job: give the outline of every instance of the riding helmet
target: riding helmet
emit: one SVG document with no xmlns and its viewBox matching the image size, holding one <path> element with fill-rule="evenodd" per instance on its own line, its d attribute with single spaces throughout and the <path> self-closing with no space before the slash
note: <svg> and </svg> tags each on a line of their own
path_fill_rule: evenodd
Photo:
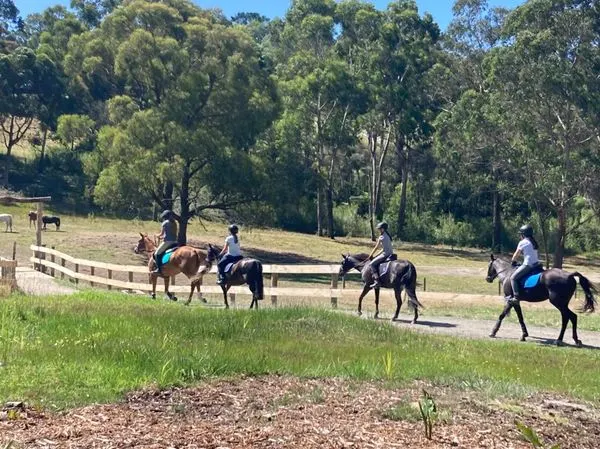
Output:
<svg viewBox="0 0 600 449">
<path fill-rule="evenodd" d="M 388 228 L 388 224 L 385 222 L 381 222 L 376 225 L 376 229 L 382 229 L 387 230 Z"/>
<path fill-rule="evenodd" d="M 526 237 L 533 237 L 533 229 L 531 225 L 529 224 L 527 224 L 520 227 L 519 232 L 522 235 Z"/>
<path fill-rule="evenodd" d="M 239 230 L 237 225 L 235 224 L 231 224 L 233 225 L 230 225 L 228 229 L 229 229 L 230 233 L 235 234 L 237 234 Z"/>
<path fill-rule="evenodd" d="M 173 213 L 171 210 L 165 210 L 161 213 L 160 218 L 162 220 L 166 220 L 172 217 Z"/>
</svg>

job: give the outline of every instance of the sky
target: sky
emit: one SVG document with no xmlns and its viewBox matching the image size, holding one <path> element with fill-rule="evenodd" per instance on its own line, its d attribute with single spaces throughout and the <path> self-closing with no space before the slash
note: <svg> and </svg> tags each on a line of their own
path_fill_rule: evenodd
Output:
<svg viewBox="0 0 600 449">
<path fill-rule="evenodd" d="M 192 0 L 201 7 L 210 8 L 220 8 L 224 12 L 226 16 L 232 16 L 239 12 L 257 12 L 268 17 L 280 17 L 284 15 L 290 4 L 289 0 L 196 0 Z M 430 12 L 442 29 L 445 29 L 452 18 L 452 6 L 455 0 L 416 0 L 421 13 Z M 29 14 L 41 11 L 50 6 L 61 4 L 67 6 L 70 4 L 70 0 L 14 0 L 15 4 L 24 18 Z M 489 6 L 500 6 L 512 8 L 525 2 L 522 0 L 488 0 Z M 388 0 L 371 0 L 377 7 L 381 9 L 385 8 L 390 1 Z"/>
</svg>

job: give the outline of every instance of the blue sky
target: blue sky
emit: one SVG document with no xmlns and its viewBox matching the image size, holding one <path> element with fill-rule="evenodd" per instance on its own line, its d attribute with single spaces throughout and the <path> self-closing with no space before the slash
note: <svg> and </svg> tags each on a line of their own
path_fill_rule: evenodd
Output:
<svg viewBox="0 0 600 449">
<path fill-rule="evenodd" d="M 195 3 L 202 7 L 219 7 L 228 17 L 242 11 L 251 12 L 258 12 L 269 17 L 283 16 L 291 3 L 287 0 L 255 0 L 251 1 L 237 0 L 194 0 Z M 454 0 L 416 0 L 421 13 L 430 12 L 438 24 L 445 29 L 452 16 L 451 10 Z M 15 0 L 15 4 L 23 16 L 25 16 L 31 13 L 41 11 L 49 6 L 60 4 L 68 6 L 71 0 Z M 523 3 L 523 0 L 488 0 L 489 4 L 493 6 L 502 6 L 511 8 Z M 371 0 L 377 7 L 383 9 L 389 2 L 389 0 Z"/>
</svg>

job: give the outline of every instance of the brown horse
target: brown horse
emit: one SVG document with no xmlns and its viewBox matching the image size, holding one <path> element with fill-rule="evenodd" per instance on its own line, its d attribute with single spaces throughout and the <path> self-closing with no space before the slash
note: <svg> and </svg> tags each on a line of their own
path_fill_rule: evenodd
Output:
<svg viewBox="0 0 600 449">
<path fill-rule="evenodd" d="M 156 284 L 159 276 L 164 279 L 165 291 L 168 298 L 177 302 L 176 296 L 169 292 L 169 278 L 183 272 L 191 281 L 191 289 L 186 305 L 190 304 L 194 290 L 197 288 L 200 294 L 200 286 L 202 277 L 208 270 L 207 261 L 207 253 L 201 249 L 190 246 L 181 246 L 174 250 L 168 263 L 161 267 L 161 274 L 153 272 L 156 266 L 153 255 L 157 247 L 156 243 L 145 234 L 140 233 L 141 238 L 133 251 L 137 254 L 145 252 L 148 254 L 148 266 L 150 273 L 150 281 L 152 284 L 152 291 L 151 298 L 156 299 Z"/>
</svg>

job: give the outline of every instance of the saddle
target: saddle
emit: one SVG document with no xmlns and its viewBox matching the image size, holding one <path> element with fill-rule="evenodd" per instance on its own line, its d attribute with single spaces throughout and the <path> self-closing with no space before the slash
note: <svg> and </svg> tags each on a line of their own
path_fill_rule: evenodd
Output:
<svg viewBox="0 0 600 449">
<path fill-rule="evenodd" d="M 161 266 L 163 266 L 169 262 L 173 252 L 181 246 L 182 245 L 177 245 L 171 248 L 170 248 L 163 253 L 160 263 Z"/>
<path fill-rule="evenodd" d="M 390 262 L 395 261 L 397 260 L 397 256 L 396 254 L 392 254 L 386 258 L 384 262 L 382 262 L 379 266 L 379 275 L 380 277 L 384 276 L 387 272 L 390 264 Z"/>
<path fill-rule="evenodd" d="M 243 256 L 239 256 L 234 260 L 226 264 L 223 270 L 223 274 L 225 279 L 228 279 L 231 273 L 231 271 L 234 265 L 235 265 L 240 261 L 244 259 L 244 257 Z"/>
<path fill-rule="evenodd" d="M 542 275 L 545 270 L 541 264 L 539 264 L 534 267 L 532 272 L 531 272 L 523 278 L 521 280 L 521 284 L 522 288 L 527 289 L 531 289 L 537 286 L 539 283 Z"/>
</svg>

